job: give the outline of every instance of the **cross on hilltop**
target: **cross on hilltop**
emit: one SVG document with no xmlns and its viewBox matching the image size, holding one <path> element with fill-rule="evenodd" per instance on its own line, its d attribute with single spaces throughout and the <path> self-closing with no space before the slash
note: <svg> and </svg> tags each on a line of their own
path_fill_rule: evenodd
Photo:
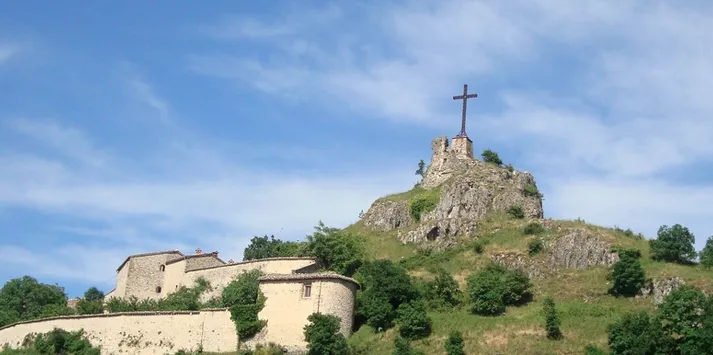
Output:
<svg viewBox="0 0 713 355">
<path fill-rule="evenodd" d="M 466 128 L 466 117 L 467 103 L 467 99 L 472 98 L 476 98 L 479 96 L 476 94 L 468 94 L 468 85 L 464 83 L 463 94 L 461 95 L 453 96 L 453 100 L 462 100 L 462 115 L 461 130 L 457 137 L 467 137 Z"/>
</svg>

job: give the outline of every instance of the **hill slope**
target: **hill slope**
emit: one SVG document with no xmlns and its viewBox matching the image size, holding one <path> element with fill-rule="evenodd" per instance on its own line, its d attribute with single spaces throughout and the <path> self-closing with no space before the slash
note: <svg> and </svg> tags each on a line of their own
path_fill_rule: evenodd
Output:
<svg viewBox="0 0 713 355">
<path fill-rule="evenodd" d="M 448 311 L 429 311 L 433 324 L 433 332 L 428 338 L 414 341 L 412 346 L 429 354 L 444 354 L 444 343 L 452 329 L 463 332 L 466 354 L 582 354 L 586 345 L 591 344 L 607 349 L 607 327 L 625 313 L 638 310 L 653 310 L 664 295 L 682 284 L 692 284 L 708 292 L 713 291 L 713 273 L 697 265 L 689 266 L 653 261 L 650 256 L 648 240 L 627 230 L 591 225 L 582 220 L 562 221 L 543 219 L 542 199 L 532 175 L 497 164 L 490 164 L 450 152 L 445 137 L 439 137 L 431 143 L 434 152 L 429 168 L 420 184 L 409 191 L 384 197 L 376 200 L 360 221 L 346 228 L 348 232 L 361 237 L 369 259 L 389 259 L 406 268 L 415 281 L 433 279 L 435 268 L 442 268 L 452 275 L 464 292 L 467 277 L 494 261 L 528 274 L 533 282 L 534 300 L 520 307 L 508 307 L 504 315 L 489 317 L 473 315 L 467 305 Z M 638 249 L 642 255 L 640 260 L 648 280 L 643 295 L 632 298 L 618 298 L 607 293 L 611 286 L 607 278 L 610 268 L 619 258 L 616 249 Z M 350 339 L 351 346 L 365 354 L 391 354 L 398 331 L 395 327 L 379 334 L 365 324 Z M 553 296 L 560 318 L 564 338 L 557 341 L 548 340 L 545 335 L 542 302 L 545 296 Z M 535 239 L 542 241 L 543 251 L 532 255 L 528 251 L 528 244 Z"/>
<path fill-rule="evenodd" d="M 454 276 L 464 291 L 467 276 L 488 264 L 492 260 L 502 260 L 506 265 L 522 268 L 532 276 L 535 297 L 533 302 L 520 307 L 508 307 L 505 315 L 493 317 L 472 315 L 467 306 L 457 310 L 442 312 L 428 312 L 434 322 L 432 335 L 426 339 L 413 342 L 414 347 L 428 354 L 442 354 L 444 343 L 450 331 L 459 330 L 464 334 L 466 354 L 582 354 L 585 346 L 592 343 L 606 349 L 608 326 L 624 313 L 637 310 L 653 310 L 655 306 L 653 297 L 617 298 L 608 294 L 610 285 L 607 279 L 609 267 L 604 265 L 573 268 L 562 265 L 581 256 L 574 252 L 570 256 L 558 257 L 556 240 L 573 236 L 582 238 L 593 237 L 612 247 L 636 248 L 642 252 L 641 262 L 647 277 L 656 280 L 682 279 L 684 283 L 695 285 L 707 291 L 713 291 L 713 273 L 698 266 L 686 266 L 650 260 L 648 240 L 622 230 L 595 226 L 582 221 L 546 221 L 547 228 L 539 236 L 545 243 L 545 250 L 534 256 L 528 256 L 528 243 L 534 236 L 524 235 L 522 227 L 527 221 L 510 217 L 503 213 L 494 213 L 486 217 L 475 236 L 460 239 L 457 245 L 439 252 L 421 252 L 417 245 L 402 244 L 397 238 L 398 231 L 372 232 L 360 222 L 346 229 L 363 237 L 369 257 L 391 259 L 406 267 L 414 278 L 428 279 L 433 276 L 430 267 L 442 267 Z M 391 354 L 397 330 L 393 329 L 378 334 L 365 324 L 351 337 L 350 342 L 358 348 L 368 349 L 368 354 Z M 554 297 L 561 320 L 564 339 L 557 341 L 546 340 L 541 311 L 543 298 L 548 295 Z M 476 252 L 474 246 L 478 241 L 485 245 L 481 254 Z M 582 253 L 592 252 L 584 248 Z M 555 266 L 561 259 L 565 262 Z"/>
</svg>

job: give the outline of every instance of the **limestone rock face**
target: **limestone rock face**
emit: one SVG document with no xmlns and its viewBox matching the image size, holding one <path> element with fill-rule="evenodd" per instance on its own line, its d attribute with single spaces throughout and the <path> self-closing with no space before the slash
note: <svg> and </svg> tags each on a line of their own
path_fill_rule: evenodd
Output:
<svg viewBox="0 0 713 355">
<path fill-rule="evenodd" d="M 640 290 L 638 297 L 652 297 L 654 304 L 658 305 L 662 303 L 664 298 L 670 293 L 684 285 L 686 283 L 679 277 L 666 277 L 652 280 Z"/>
<path fill-rule="evenodd" d="M 618 254 L 611 251 L 611 245 L 603 240 L 599 236 L 584 229 L 573 229 L 568 233 L 554 240 L 548 247 L 548 265 L 551 267 L 562 267 L 580 269 L 587 268 L 593 266 L 611 266 L 619 260 Z"/>
<path fill-rule="evenodd" d="M 471 236 L 477 231 L 478 222 L 490 211 L 506 211 L 510 206 L 517 205 L 522 207 L 527 218 L 543 218 L 542 202 L 540 196 L 527 196 L 524 191 L 527 185 L 537 186 L 531 174 L 499 167 L 476 160 L 461 152 L 449 150 L 447 137 L 438 137 L 432 141 L 433 154 L 430 165 L 418 187 L 427 190 L 439 189 L 440 197 L 434 210 L 421 214 L 420 221 L 416 222 L 410 214 L 408 201 L 390 201 L 386 199 L 377 200 L 363 217 L 364 225 L 379 231 L 399 230 L 398 238 L 405 243 L 429 244 L 429 249 L 441 249 L 455 243 L 454 236 Z"/>
<path fill-rule="evenodd" d="M 364 225 L 378 231 L 387 231 L 409 226 L 413 224 L 413 221 L 410 215 L 408 203 L 407 201 L 393 201 L 383 199 L 375 201 L 362 219 Z"/>
</svg>

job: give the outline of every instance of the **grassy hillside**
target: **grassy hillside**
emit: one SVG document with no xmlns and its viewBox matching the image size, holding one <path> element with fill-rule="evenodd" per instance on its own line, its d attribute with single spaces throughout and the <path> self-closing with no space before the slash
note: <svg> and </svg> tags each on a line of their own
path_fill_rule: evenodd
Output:
<svg viewBox="0 0 713 355">
<path fill-rule="evenodd" d="M 428 313 L 433 321 L 433 334 L 426 339 L 414 341 L 411 345 L 427 354 L 444 354 L 444 343 L 452 329 L 463 332 L 466 354 L 583 354 L 586 344 L 594 344 L 606 350 L 607 338 L 607 326 L 624 313 L 637 310 L 654 310 L 652 299 L 617 298 L 606 293 L 610 286 L 607 280 L 608 267 L 595 267 L 582 270 L 562 269 L 543 279 L 533 279 L 535 300 L 522 307 L 508 307 L 504 315 L 492 317 L 472 315 L 467 306 L 449 311 Z M 527 245 L 532 236 L 525 236 L 521 226 L 527 221 L 500 214 L 489 216 L 481 225 L 477 237 L 460 240 L 457 247 L 442 252 L 429 254 L 418 252 L 414 246 L 401 244 L 396 237 L 397 231 L 374 233 L 357 222 L 346 230 L 362 236 L 369 258 L 384 258 L 396 261 L 408 269 L 413 278 L 432 278 L 429 267 L 442 267 L 452 274 L 464 291 L 466 277 L 489 263 L 491 254 L 506 252 L 520 252 L 527 257 Z M 583 228 L 597 233 L 614 246 L 639 249 L 642 253 L 641 262 L 649 278 L 680 276 L 687 284 L 693 284 L 705 290 L 713 291 L 713 271 L 704 270 L 701 266 L 686 266 L 653 261 L 650 257 L 648 240 L 617 228 L 606 228 L 592 225 L 580 220 L 554 222 L 563 229 L 558 233 L 555 227 L 540 234 L 543 241 L 565 233 L 567 228 Z M 351 345 L 367 354 L 391 354 L 397 330 L 393 329 L 377 334 L 371 327 L 364 325 L 350 339 Z M 541 311 L 543 298 L 548 295 L 554 298 L 562 324 L 563 339 L 556 341 L 546 339 Z M 486 247 L 478 254 L 474 247 L 477 242 Z M 547 253 L 541 253 L 531 258 L 544 259 Z"/>
</svg>

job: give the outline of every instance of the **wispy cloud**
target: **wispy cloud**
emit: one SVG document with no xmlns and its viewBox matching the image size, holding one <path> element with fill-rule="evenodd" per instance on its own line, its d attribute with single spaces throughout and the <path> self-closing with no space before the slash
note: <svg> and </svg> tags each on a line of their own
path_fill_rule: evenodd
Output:
<svg viewBox="0 0 713 355">
<path fill-rule="evenodd" d="M 137 77 L 129 80 L 129 84 L 135 95 L 140 102 L 148 106 L 157 112 L 158 116 L 162 121 L 167 122 L 169 115 L 169 106 L 166 101 L 159 97 L 154 91 L 155 90 L 143 80 Z"/>
</svg>

